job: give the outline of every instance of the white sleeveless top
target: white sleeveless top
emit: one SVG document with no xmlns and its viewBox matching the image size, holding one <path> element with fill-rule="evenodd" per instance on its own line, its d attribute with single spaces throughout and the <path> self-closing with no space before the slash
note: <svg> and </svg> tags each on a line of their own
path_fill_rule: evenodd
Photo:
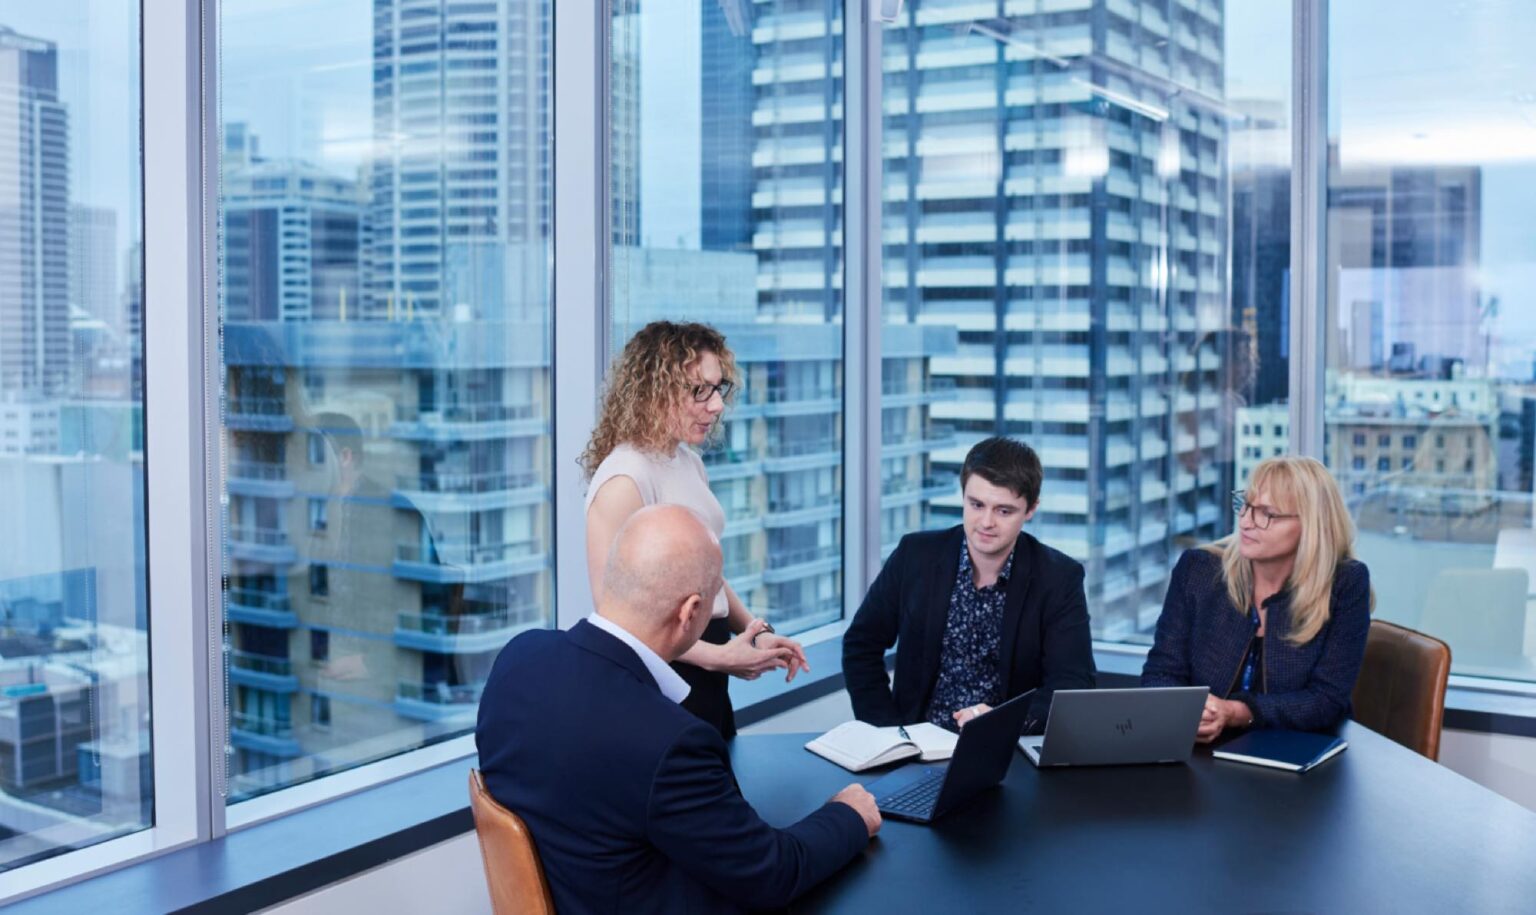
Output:
<svg viewBox="0 0 1536 915">
<path fill-rule="evenodd" d="M 718 539 L 722 536 L 726 521 L 722 506 L 709 487 L 706 469 L 698 454 L 680 443 L 671 457 L 649 455 L 624 442 L 619 445 L 600 463 L 591 480 L 585 498 L 585 508 L 589 511 L 593 500 L 604 484 L 615 477 L 628 477 L 638 489 L 643 502 L 647 506 L 665 503 L 681 505 L 694 510 Z M 729 610 L 727 597 L 723 588 L 717 593 L 712 612 L 713 619 L 727 617 Z"/>
</svg>

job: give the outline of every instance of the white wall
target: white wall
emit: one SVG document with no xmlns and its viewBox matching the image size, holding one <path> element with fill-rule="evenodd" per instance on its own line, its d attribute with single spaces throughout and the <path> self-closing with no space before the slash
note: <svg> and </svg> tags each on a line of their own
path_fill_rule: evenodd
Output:
<svg viewBox="0 0 1536 915">
<path fill-rule="evenodd" d="M 267 911 L 284 915 L 326 915 L 343 910 L 391 915 L 413 913 L 491 913 L 478 847 L 473 834 L 466 834 Z M 1443 737 L 1440 763 L 1536 812 L 1536 739 L 1446 730 Z M 846 691 L 839 691 L 743 729 L 743 734 L 811 732 L 823 731 L 851 718 L 851 707 Z"/>
<path fill-rule="evenodd" d="M 1536 738 L 1489 734 L 1446 729 L 1442 733 L 1440 762 L 1447 767 L 1536 812 Z"/>
<path fill-rule="evenodd" d="M 368 913 L 372 915 L 409 915 L 415 913 L 438 915 L 491 915 L 491 906 L 475 834 L 470 832 L 263 911 L 283 915 L 332 915 L 339 912 Z"/>
</svg>

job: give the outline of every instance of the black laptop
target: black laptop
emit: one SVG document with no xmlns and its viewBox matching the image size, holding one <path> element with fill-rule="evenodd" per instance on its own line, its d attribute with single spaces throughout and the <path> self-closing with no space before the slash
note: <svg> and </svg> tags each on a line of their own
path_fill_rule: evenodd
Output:
<svg viewBox="0 0 1536 915">
<path fill-rule="evenodd" d="M 947 764 L 938 766 L 908 765 L 868 785 L 882 814 L 893 818 L 922 823 L 932 822 L 981 792 L 998 784 L 1003 780 L 1012 761 L 1014 748 L 1025 723 L 1031 695 L 1031 690 L 967 722 L 961 730 L 952 758 Z"/>
</svg>

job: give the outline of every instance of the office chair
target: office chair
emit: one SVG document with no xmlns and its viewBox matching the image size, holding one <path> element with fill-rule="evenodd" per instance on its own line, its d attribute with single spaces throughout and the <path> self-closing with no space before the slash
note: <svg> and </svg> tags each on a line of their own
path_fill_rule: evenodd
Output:
<svg viewBox="0 0 1536 915">
<path fill-rule="evenodd" d="M 1425 634 L 1377 619 L 1371 622 L 1365 656 L 1352 697 L 1354 720 L 1431 760 L 1437 760 L 1443 720 L 1444 702 L 1451 660 L 1451 650 L 1445 642 Z"/>
<path fill-rule="evenodd" d="M 525 824 L 518 816 L 499 804 L 487 791 L 480 770 L 471 769 L 469 780 L 471 806 L 493 908 L 494 915 L 554 915 L 555 910 L 534 842 Z"/>
</svg>

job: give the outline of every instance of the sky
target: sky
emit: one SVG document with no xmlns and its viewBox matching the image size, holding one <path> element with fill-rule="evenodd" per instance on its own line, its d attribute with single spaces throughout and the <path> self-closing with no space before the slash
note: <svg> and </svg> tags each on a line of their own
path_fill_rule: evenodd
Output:
<svg viewBox="0 0 1536 915">
<path fill-rule="evenodd" d="M 8 27 L 22 35 L 55 41 L 58 45 L 61 92 L 67 107 L 70 137 L 70 202 L 112 209 L 117 215 L 117 238 L 120 256 L 138 236 L 141 213 L 139 142 L 139 106 L 135 91 L 139 55 L 137 5 L 114 0 L 81 0 L 77 2 L 45 3 L 34 0 L 0 0 L 0 27 Z"/>
<path fill-rule="evenodd" d="M 1330 136 L 1337 140 L 1344 161 L 1483 166 L 1482 265 L 1484 289 L 1501 300 L 1499 331 L 1521 353 L 1536 349 L 1536 149 L 1536 20 L 1522 0 L 1350 0 L 1330 4 Z M 268 155 L 304 158 L 351 177 L 370 150 L 371 2 L 365 0 L 227 0 L 221 4 L 223 117 L 249 121 Z M 72 128 L 71 192 L 73 200 L 118 209 L 120 247 L 127 247 L 123 226 L 137 222 L 138 172 L 134 155 L 138 106 L 131 91 L 138 50 L 134 17 L 139 4 L 121 0 L 83 0 L 71 3 L 0 0 L 0 25 L 60 43 L 64 93 Z M 696 244 L 698 200 L 698 0 L 647 3 L 642 25 L 647 79 L 642 81 L 642 119 L 653 127 L 642 134 L 642 210 L 652 213 L 645 241 L 667 247 Z M 1227 96 L 1289 101 L 1290 4 L 1273 0 L 1227 0 Z"/>
</svg>

